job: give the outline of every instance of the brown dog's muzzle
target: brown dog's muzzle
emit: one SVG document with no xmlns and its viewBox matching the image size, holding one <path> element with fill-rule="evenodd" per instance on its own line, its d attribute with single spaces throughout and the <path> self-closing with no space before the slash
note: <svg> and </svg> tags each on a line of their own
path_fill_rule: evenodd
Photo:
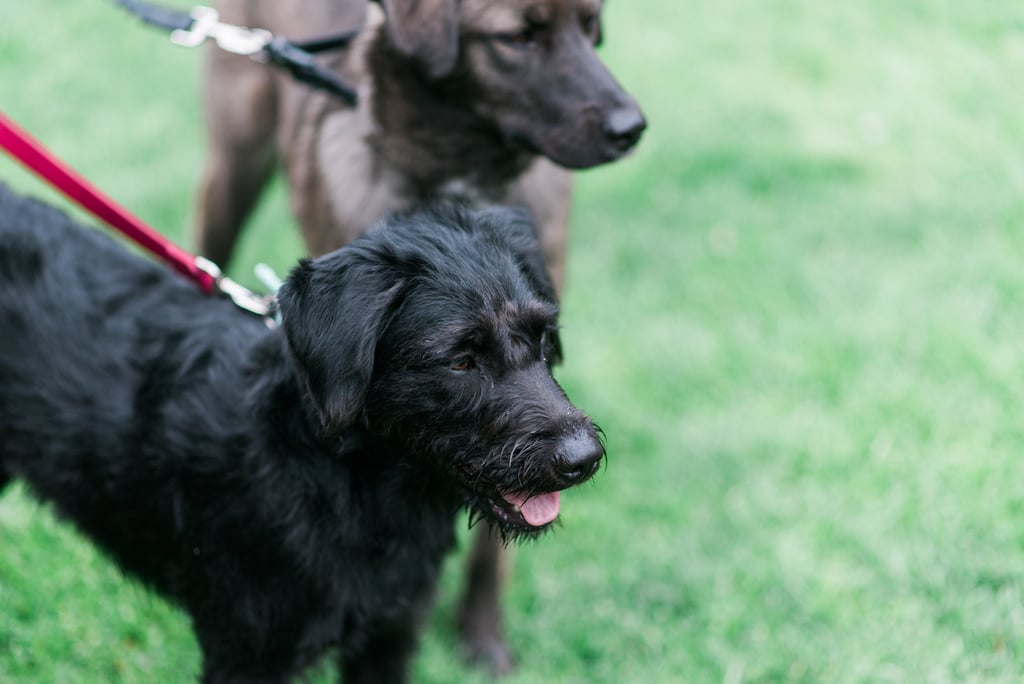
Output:
<svg viewBox="0 0 1024 684">
<path fill-rule="evenodd" d="M 568 111 L 557 125 L 538 131 L 533 145 L 539 152 L 561 166 L 572 169 L 584 169 L 617 160 L 628 153 L 639 141 L 647 125 L 644 116 L 632 98 L 622 92 L 624 99 L 613 106 L 589 105 L 582 110 Z"/>
<path fill-rule="evenodd" d="M 613 161 L 628 153 L 639 141 L 647 125 L 646 119 L 633 97 L 624 90 L 600 60 L 592 45 L 578 39 L 553 60 L 560 68 L 549 85 L 545 102 L 539 102 L 537 109 L 545 114 L 534 130 L 534 146 L 543 154 L 566 168 L 582 169 Z"/>
<path fill-rule="evenodd" d="M 646 121 L 639 108 L 634 102 L 629 105 L 616 108 L 607 114 L 604 121 L 605 144 L 615 153 L 621 155 L 628 151 L 638 142 L 646 127 Z"/>
</svg>

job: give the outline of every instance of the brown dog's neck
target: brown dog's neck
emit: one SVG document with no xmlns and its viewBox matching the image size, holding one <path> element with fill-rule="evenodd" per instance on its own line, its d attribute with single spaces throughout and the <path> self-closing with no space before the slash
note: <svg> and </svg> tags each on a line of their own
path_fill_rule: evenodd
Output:
<svg viewBox="0 0 1024 684">
<path fill-rule="evenodd" d="M 467 104 L 473 100 L 473 83 L 456 74 L 437 81 L 430 81 L 416 63 L 393 49 L 382 33 L 374 42 L 368 53 L 368 66 L 373 79 L 373 99 L 371 105 L 378 130 L 370 139 L 370 144 L 381 158 L 411 183 L 411 191 L 420 199 L 435 196 L 447 186 L 457 183 L 485 199 L 497 199 L 508 182 L 523 173 L 536 157 L 535 153 L 507 137 L 492 123 L 473 111 Z"/>
</svg>

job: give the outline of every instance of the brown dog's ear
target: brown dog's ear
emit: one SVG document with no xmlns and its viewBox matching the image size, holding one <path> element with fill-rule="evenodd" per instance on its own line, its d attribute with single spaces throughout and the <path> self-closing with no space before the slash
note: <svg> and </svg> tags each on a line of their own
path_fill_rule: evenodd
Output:
<svg viewBox="0 0 1024 684">
<path fill-rule="evenodd" d="M 432 78 L 440 78 L 451 72 L 455 65 L 458 53 L 458 35 L 457 0 L 382 0 L 386 15 L 385 29 L 392 45 L 402 53 L 418 60 L 423 66 L 428 76 Z"/>
<path fill-rule="evenodd" d="M 372 257 L 366 258 L 364 251 L 351 246 L 312 261 L 304 260 L 293 271 L 281 289 L 278 298 L 282 316 L 282 326 L 294 359 L 325 428 L 334 433 L 339 433 L 360 419 L 373 372 L 376 347 L 401 287 Z"/>
</svg>

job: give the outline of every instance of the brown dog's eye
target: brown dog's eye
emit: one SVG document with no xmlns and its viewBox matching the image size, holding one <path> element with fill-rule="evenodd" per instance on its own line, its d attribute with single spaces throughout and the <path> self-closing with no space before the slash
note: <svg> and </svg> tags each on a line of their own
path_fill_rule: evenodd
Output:
<svg viewBox="0 0 1024 684">
<path fill-rule="evenodd" d="M 513 47 L 523 49 L 529 49 L 537 47 L 544 39 L 549 29 L 549 25 L 545 20 L 538 18 L 532 18 L 528 16 L 524 27 L 517 32 L 503 33 L 496 36 L 501 42 Z"/>
<path fill-rule="evenodd" d="M 596 15 L 590 15 L 592 16 L 583 17 L 581 21 L 584 33 L 596 44 L 600 43 L 601 34 L 599 17 Z"/>
<path fill-rule="evenodd" d="M 449 366 L 450 370 L 457 372 L 463 372 L 471 369 L 474 365 L 471 357 L 467 356 L 460 356 L 452 360 Z"/>
<path fill-rule="evenodd" d="M 528 47 L 533 45 L 536 41 L 536 32 L 531 28 L 527 28 L 519 32 L 510 34 L 504 34 L 501 39 L 507 43 L 519 47 Z"/>
</svg>

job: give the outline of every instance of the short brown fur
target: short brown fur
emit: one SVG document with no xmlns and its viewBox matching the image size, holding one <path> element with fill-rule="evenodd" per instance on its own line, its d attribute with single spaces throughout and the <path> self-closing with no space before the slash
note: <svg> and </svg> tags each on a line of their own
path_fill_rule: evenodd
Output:
<svg viewBox="0 0 1024 684">
<path fill-rule="evenodd" d="M 267 28 L 296 41 L 363 27 L 352 47 L 320 58 L 359 90 L 360 104 L 352 110 L 330 95 L 293 82 L 288 75 L 218 49 L 209 51 L 204 85 L 209 152 L 200 186 L 195 236 L 200 252 L 226 267 L 242 226 L 278 162 L 284 167 L 293 208 L 309 253 L 324 254 L 352 240 L 387 214 L 438 196 L 458 196 L 477 202 L 527 206 L 535 218 L 547 265 L 559 290 L 563 282 L 571 183 L 569 168 L 584 168 L 615 160 L 632 149 L 646 125 L 638 106 L 599 61 L 594 48 L 601 41 L 600 0 L 381 0 L 386 13 L 362 0 L 221 0 L 216 3 L 224 22 Z M 500 543 L 480 533 L 469 561 L 467 589 L 460 612 L 460 631 L 467 656 L 499 674 L 510 670 L 514 664 L 502 637 L 499 595 L 506 562 Z"/>
</svg>

